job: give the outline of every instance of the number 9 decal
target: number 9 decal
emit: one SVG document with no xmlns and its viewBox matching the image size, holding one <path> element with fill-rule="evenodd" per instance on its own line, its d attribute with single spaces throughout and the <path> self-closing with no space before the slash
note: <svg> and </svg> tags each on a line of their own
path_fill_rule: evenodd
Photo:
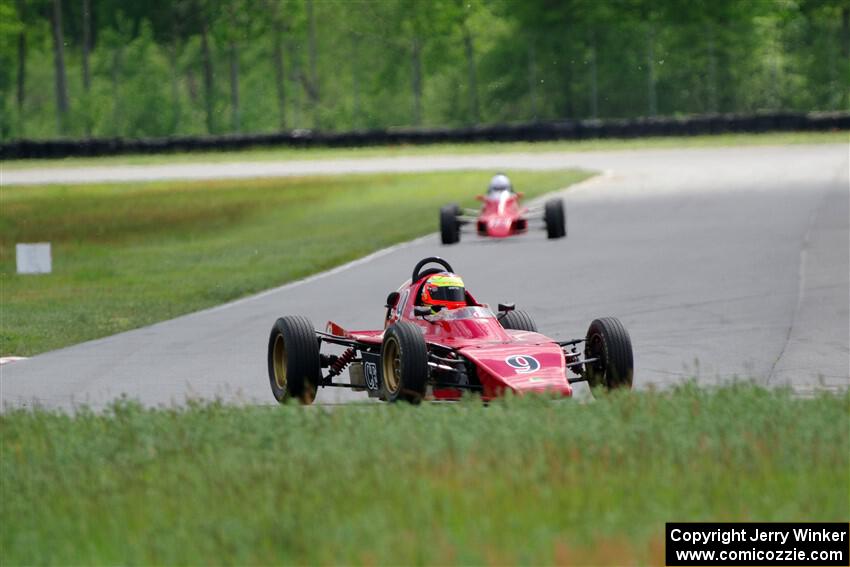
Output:
<svg viewBox="0 0 850 567">
<path fill-rule="evenodd" d="M 533 372 L 539 369 L 541 365 L 537 359 L 529 355 L 513 355 L 505 359 L 505 362 L 510 366 L 515 369 L 517 373 L 524 374 Z"/>
</svg>

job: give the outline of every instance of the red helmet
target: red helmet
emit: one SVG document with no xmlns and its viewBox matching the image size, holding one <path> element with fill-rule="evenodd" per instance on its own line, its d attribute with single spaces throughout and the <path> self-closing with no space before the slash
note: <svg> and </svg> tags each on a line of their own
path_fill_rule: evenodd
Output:
<svg viewBox="0 0 850 567">
<path fill-rule="evenodd" d="M 467 306 L 464 284 L 462 278 L 452 273 L 444 272 L 430 276 L 423 284 L 421 296 L 423 305 L 433 306 L 438 305 L 448 309 L 454 309 Z"/>
</svg>

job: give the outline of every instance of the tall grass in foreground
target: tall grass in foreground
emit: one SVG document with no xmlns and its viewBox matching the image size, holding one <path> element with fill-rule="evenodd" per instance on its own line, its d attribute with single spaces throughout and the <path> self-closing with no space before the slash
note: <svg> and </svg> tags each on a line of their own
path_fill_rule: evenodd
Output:
<svg viewBox="0 0 850 567">
<path fill-rule="evenodd" d="M 81 412 L 72 417 L 59 413 L 15 410 L 0 416 L 0 555 L 4 564 L 186 564 L 363 563 L 367 564 L 526 563 L 663 563 L 663 527 L 665 521 L 847 521 L 849 449 L 847 393 L 800 400 L 787 392 L 740 384 L 707 391 L 689 384 L 669 392 L 631 392 L 585 404 L 514 398 L 485 407 L 474 401 L 451 405 L 372 405 L 335 408 L 195 406 L 184 409 L 145 410 L 131 403 L 118 403 L 105 414 Z"/>
</svg>

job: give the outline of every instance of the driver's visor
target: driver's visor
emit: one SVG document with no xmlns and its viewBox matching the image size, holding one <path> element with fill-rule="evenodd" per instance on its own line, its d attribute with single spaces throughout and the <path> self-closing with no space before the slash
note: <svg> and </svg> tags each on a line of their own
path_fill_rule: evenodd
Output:
<svg viewBox="0 0 850 567">
<path fill-rule="evenodd" d="M 464 287 L 456 286 L 443 286 L 429 285 L 428 289 L 430 297 L 434 300 L 452 302 L 461 302 L 465 301 L 465 291 Z"/>
</svg>

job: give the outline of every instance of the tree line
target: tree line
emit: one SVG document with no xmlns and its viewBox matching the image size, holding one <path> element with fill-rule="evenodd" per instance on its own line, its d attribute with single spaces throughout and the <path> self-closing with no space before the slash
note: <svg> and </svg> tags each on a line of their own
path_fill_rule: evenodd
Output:
<svg viewBox="0 0 850 567">
<path fill-rule="evenodd" d="M 0 135 L 1 139 L 107 136 L 127 137 L 258 132 L 299 129 L 344 130 L 409 126 L 463 125 L 521 121 L 787 110 L 850 110 L 850 0 L 145 0 L 0 0 Z"/>
</svg>

